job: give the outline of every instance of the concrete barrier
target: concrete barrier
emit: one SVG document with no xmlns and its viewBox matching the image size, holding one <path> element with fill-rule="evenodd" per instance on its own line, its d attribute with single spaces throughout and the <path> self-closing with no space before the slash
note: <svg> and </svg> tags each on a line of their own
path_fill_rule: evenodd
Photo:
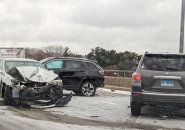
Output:
<svg viewBox="0 0 185 130">
<path fill-rule="evenodd" d="M 104 80 L 105 85 L 110 86 L 115 86 L 116 87 L 117 86 L 119 88 L 126 88 L 130 89 L 131 87 L 131 78 L 116 77 L 106 76 L 105 77 L 105 82 Z"/>
</svg>

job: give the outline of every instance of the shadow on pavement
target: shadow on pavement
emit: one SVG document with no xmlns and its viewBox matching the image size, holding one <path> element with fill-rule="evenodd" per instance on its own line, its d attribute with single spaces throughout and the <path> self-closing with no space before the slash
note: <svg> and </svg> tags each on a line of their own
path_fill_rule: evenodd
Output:
<svg viewBox="0 0 185 130">
<path fill-rule="evenodd" d="M 185 109 L 174 107 L 168 107 L 170 106 L 166 107 L 158 107 L 144 106 L 142 109 L 142 116 L 148 117 L 152 117 L 150 116 L 157 118 L 176 118 L 174 119 L 179 118 L 185 118 Z"/>
</svg>

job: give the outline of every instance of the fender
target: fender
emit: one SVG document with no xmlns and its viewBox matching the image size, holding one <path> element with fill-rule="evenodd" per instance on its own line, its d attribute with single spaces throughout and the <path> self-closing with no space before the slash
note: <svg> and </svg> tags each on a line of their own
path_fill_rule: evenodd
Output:
<svg viewBox="0 0 185 130">
<path fill-rule="evenodd" d="M 86 77 L 82 78 L 82 79 L 79 84 L 79 86 L 85 81 L 87 80 L 94 81 L 96 80 L 96 77 Z"/>
</svg>

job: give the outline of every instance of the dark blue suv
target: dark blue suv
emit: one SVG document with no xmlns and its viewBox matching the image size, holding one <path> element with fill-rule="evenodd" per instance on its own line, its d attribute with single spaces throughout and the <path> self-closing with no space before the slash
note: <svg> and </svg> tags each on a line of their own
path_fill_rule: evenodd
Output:
<svg viewBox="0 0 185 130">
<path fill-rule="evenodd" d="M 98 65 L 96 61 L 94 61 L 82 58 L 66 57 L 58 57 L 60 58 L 54 57 L 49 57 L 51 58 L 47 58 L 40 61 L 48 70 L 52 70 L 57 74 L 58 74 L 61 79 L 63 80 L 64 88 L 64 89 L 69 90 L 71 90 L 77 94 L 79 94 L 83 96 L 94 96 L 94 95 L 96 92 L 97 87 L 103 87 L 104 85 L 104 72 L 102 68 Z"/>
</svg>

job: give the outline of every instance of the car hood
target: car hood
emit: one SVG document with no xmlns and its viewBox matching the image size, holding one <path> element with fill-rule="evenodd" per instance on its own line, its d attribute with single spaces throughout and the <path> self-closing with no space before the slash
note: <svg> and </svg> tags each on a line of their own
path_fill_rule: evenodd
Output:
<svg viewBox="0 0 185 130">
<path fill-rule="evenodd" d="M 28 80 L 33 82 L 37 82 L 44 83 L 49 82 L 57 78 L 59 76 L 52 71 L 49 71 L 45 69 L 38 67 L 23 66 L 21 67 L 16 67 L 16 68 L 25 80 Z"/>
</svg>

